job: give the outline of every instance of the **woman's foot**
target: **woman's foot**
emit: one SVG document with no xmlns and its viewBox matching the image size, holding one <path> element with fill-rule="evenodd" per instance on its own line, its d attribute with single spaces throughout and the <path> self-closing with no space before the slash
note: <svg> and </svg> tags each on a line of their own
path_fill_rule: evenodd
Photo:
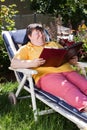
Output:
<svg viewBox="0 0 87 130">
<path fill-rule="evenodd" d="M 82 112 L 82 115 L 87 117 L 87 112 Z"/>
<path fill-rule="evenodd" d="M 87 112 L 87 105 L 84 109 L 84 112 Z"/>
</svg>

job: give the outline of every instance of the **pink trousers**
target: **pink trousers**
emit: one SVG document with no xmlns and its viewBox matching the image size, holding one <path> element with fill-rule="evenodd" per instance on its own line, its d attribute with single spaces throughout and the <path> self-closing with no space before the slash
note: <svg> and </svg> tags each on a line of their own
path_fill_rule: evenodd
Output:
<svg viewBox="0 0 87 130">
<path fill-rule="evenodd" d="M 56 73 L 46 75 L 40 78 L 40 79 L 37 84 L 37 87 L 50 93 L 54 95 L 62 98 L 63 99 L 69 104 L 73 106 L 79 110 L 81 110 L 85 108 L 86 106 L 87 108 L 87 80 L 82 76 L 77 73 L 78 72 L 73 71 L 73 72 Z"/>
</svg>

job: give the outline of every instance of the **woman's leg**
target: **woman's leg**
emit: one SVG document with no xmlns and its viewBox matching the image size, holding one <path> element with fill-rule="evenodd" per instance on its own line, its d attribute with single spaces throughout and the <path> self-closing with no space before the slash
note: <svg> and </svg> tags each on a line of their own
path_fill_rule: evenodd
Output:
<svg viewBox="0 0 87 130">
<path fill-rule="evenodd" d="M 86 95 L 87 95 L 87 79 L 76 72 L 74 71 L 70 72 L 64 72 L 63 75 L 71 82 L 76 86 Z"/>
<path fill-rule="evenodd" d="M 63 76 L 61 72 L 61 74 L 56 74 L 57 73 L 53 74 L 49 74 L 43 77 L 38 81 L 37 86 L 43 90 L 44 90 L 56 96 L 60 97 L 70 104 L 71 105 L 75 107 L 80 110 L 86 107 L 87 105 L 87 96 L 82 93 L 76 86 L 75 88 L 75 85 L 68 81 L 64 75 Z"/>
</svg>

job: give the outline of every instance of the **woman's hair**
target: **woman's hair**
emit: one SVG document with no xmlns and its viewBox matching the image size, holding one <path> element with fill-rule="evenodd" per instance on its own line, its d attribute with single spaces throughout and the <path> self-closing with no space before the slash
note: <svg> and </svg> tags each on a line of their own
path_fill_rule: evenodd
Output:
<svg viewBox="0 0 87 130">
<path fill-rule="evenodd" d="M 28 25 L 26 29 L 26 33 L 27 35 L 31 35 L 33 30 L 35 29 L 40 31 L 43 32 L 44 30 L 44 29 L 41 24 L 35 23 Z"/>
</svg>

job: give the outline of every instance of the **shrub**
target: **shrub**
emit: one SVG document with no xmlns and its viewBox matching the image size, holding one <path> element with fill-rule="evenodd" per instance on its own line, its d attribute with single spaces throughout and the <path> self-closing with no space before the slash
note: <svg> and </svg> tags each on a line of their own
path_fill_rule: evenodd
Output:
<svg viewBox="0 0 87 130">
<path fill-rule="evenodd" d="M 3 42 L 2 35 L 1 34 L 3 30 L 11 30 L 15 29 L 15 23 L 14 18 L 15 14 L 19 11 L 15 11 L 16 5 L 15 4 L 9 5 L 7 8 L 7 6 L 2 4 L 1 6 L 1 10 L 0 25 L 0 78 L 2 75 L 2 73 L 6 73 L 7 70 L 8 72 L 9 61 L 7 53 Z"/>
</svg>

